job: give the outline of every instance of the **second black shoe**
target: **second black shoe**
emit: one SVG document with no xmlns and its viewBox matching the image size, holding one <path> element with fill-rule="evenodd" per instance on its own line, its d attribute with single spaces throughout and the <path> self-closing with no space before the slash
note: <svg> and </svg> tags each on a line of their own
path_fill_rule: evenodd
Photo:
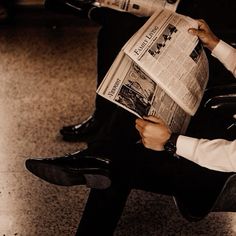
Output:
<svg viewBox="0 0 236 236">
<path fill-rule="evenodd" d="M 100 128 L 101 126 L 100 122 L 94 117 L 96 116 L 91 116 L 83 122 L 79 124 L 74 125 L 64 126 L 60 131 L 61 135 L 63 136 L 63 140 L 68 141 L 78 141 L 87 142 L 92 140 L 92 139 L 96 134 Z"/>
<path fill-rule="evenodd" d="M 104 189 L 109 187 L 111 183 L 110 176 L 110 160 L 106 159 L 96 156 L 92 156 L 88 155 L 86 150 L 70 154 L 61 157 L 38 159 L 39 158 L 27 159 L 25 163 L 26 168 L 33 174 L 38 177 L 50 183 L 57 185 L 64 186 L 85 185 L 90 188 Z"/>
</svg>

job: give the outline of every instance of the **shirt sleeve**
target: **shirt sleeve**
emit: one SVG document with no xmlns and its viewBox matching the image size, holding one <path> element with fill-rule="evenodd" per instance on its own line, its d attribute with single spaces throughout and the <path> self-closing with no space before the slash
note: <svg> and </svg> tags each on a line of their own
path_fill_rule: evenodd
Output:
<svg viewBox="0 0 236 236">
<path fill-rule="evenodd" d="M 234 77 L 236 77 L 236 49 L 231 46 L 223 41 L 221 39 L 215 48 L 214 48 L 212 52 L 212 56 L 216 57 L 227 69 L 233 73 Z"/>
<path fill-rule="evenodd" d="M 177 155 L 181 156 L 202 166 L 211 169 L 219 171 L 230 172 L 236 172 L 236 140 L 232 141 L 229 141 L 222 139 L 206 140 L 208 139 L 198 139 L 180 135 L 177 140 Z"/>
</svg>

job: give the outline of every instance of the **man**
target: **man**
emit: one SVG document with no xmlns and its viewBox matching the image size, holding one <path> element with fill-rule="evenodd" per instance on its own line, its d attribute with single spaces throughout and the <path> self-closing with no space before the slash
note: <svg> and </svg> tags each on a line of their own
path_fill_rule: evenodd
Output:
<svg viewBox="0 0 236 236">
<path fill-rule="evenodd" d="M 64 126 L 60 131 L 62 136 L 65 141 L 83 141 L 87 142 L 94 138 L 94 133 L 98 132 L 104 120 L 108 114 L 113 111 L 114 105 L 110 104 L 104 99 L 96 95 L 95 108 L 94 113 L 81 123 L 73 125 Z M 228 22 L 232 22 L 234 18 L 234 12 L 236 7 L 233 0 L 221 1 L 214 2 L 214 14 L 212 11 L 213 6 L 211 2 L 207 2 L 203 0 L 193 0 L 189 1 L 185 0 L 181 0 L 177 9 L 177 11 L 186 15 L 189 15 L 195 18 L 200 17 L 205 19 L 209 22 L 216 26 L 222 24 L 221 18 L 214 16 L 223 15 Z M 117 49 L 120 49 L 129 37 L 123 36 L 120 42 L 120 45 L 110 45 L 108 39 L 106 43 L 103 43 L 105 40 L 102 35 L 106 35 L 101 32 L 98 37 L 98 61 L 101 54 L 105 53 L 110 55 L 110 59 L 114 59 L 117 52 L 109 54 L 108 52 L 109 50 L 113 51 L 113 48 L 117 47 Z M 213 84 L 217 83 L 221 83 L 221 80 L 217 82 L 217 78 L 230 77 L 220 70 L 218 64 L 213 61 L 211 66 L 214 67 L 213 74 L 218 75 L 214 80 Z M 102 72 L 98 69 L 97 84 L 98 87 L 107 71 L 110 66 L 107 69 L 108 64 L 102 62 L 97 64 L 98 68 L 103 67 L 104 69 Z M 112 24 L 119 29 L 120 25 L 118 21 L 117 23 L 115 17 L 105 25 L 110 25 L 110 29 L 112 34 L 116 33 L 111 27 Z M 84 2 L 88 5 L 94 0 L 75 0 L 70 2 L 76 3 L 80 7 Z M 177 0 L 168 0 L 169 3 L 175 3 Z M 124 28 L 122 32 L 123 33 L 128 31 Z M 104 27 L 105 27 L 102 22 L 98 22 Z M 97 20 L 91 15 L 91 19 Z M 111 36 L 111 40 L 117 41 Z M 136 32 L 132 30 L 129 32 L 133 33 Z M 121 25 L 125 28 L 125 23 Z M 103 51 L 100 55 L 99 50 Z M 58 0 L 49 0 L 54 2 Z M 212 85 L 210 80 L 209 86 Z M 227 9 L 231 9 L 230 13 Z M 214 28 L 218 30 L 218 26 Z M 120 32 L 119 30 L 116 32 Z"/>
<path fill-rule="evenodd" d="M 27 169 L 37 176 L 51 183 L 68 186 L 73 185 L 87 184 L 87 186 L 92 187 L 78 230 L 77 234 L 81 236 L 86 235 L 112 235 L 123 210 L 127 198 L 132 188 L 140 189 L 174 196 L 183 216 L 192 221 L 196 221 L 207 215 L 214 206 L 215 202 L 225 183 L 232 173 L 219 172 L 207 169 L 181 158 L 174 157 L 166 151 L 159 152 L 145 148 L 142 144 L 136 144 L 140 137 L 134 126 L 136 117 L 121 108 L 115 106 L 110 116 L 105 117 L 105 121 L 100 130 L 96 135 L 94 141 L 88 143 L 88 149 L 71 155 L 57 158 L 41 159 L 30 159 L 26 161 L 26 165 Z M 108 20 L 115 16 L 119 19 L 126 19 L 132 29 L 136 24 L 137 18 L 126 13 L 121 15 L 113 12 L 109 15 Z M 145 22 L 141 17 L 138 21 L 137 28 Z"/>
<path fill-rule="evenodd" d="M 236 140 L 230 142 L 226 140 L 220 139 L 206 140 L 208 139 L 197 139 L 184 136 L 171 134 L 171 132 L 161 119 L 154 117 L 145 117 L 145 120 L 139 119 L 136 120 L 136 127 L 140 133 L 144 146 L 157 151 L 163 150 L 168 140 L 174 137 L 173 144 L 176 148 L 176 153 L 181 156 L 202 166 L 219 171 L 236 172 Z M 236 77 L 236 49 L 217 38 L 212 32 L 207 24 L 202 20 L 198 21 L 199 29 L 190 29 L 189 32 L 194 35 L 197 35 L 203 43 L 203 45 L 212 51 L 212 55 L 219 59 L 230 72 Z"/>
</svg>

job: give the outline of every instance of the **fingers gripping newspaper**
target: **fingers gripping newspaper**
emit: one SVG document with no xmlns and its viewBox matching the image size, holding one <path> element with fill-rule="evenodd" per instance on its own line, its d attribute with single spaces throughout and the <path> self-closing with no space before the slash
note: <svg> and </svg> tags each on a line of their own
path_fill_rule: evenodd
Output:
<svg viewBox="0 0 236 236">
<path fill-rule="evenodd" d="M 117 57 L 97 90 L 98 94 L 133 113 L 139 117 L 150 115 L 159 116 L 169 125 L 170 129 L 174 132 L 184 133 L 189 123 L 190 119 L 195 113 L 199 106 L 208 80 L 209 71 L 207 58 L 202 46 L 196 36 L 191 35 L 186 31 L 191 27 L 197 27 L 197 23 L 192 19 L 186 16 L 181 15 L 166 9 L 158 9 L 145 24 L 125 45 Z"/>
</svg>

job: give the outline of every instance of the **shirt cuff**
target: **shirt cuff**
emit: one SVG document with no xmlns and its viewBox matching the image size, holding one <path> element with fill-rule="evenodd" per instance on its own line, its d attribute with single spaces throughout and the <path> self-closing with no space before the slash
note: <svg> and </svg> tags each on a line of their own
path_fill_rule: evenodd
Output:
<svg viewBox="0 0 236 236">
<path fill-rule="evenodd" d="M 188 137 L 187 136 L 179 135 L 178 140 L 177 138 L 176 149 L 177 147 L 176 154 L 178 155 L 186 158 L 187 159 L 192 160 L 197 145 L 199 141 L 199 139 Z"/>
<path fill-rule="evenodd" d="M 220 60 L 222 62 L 224 62 L 232 52 L 233 48 L 233 47 L 221 40 L 219 42 L 213 50 L 211 54 L 213 56 Z"/>
</svg>

